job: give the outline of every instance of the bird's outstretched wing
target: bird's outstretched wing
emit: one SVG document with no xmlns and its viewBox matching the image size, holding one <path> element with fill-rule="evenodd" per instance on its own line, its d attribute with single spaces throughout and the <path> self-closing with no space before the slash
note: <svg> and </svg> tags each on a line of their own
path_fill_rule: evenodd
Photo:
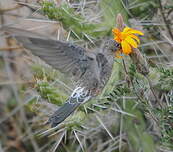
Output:
<svg viewBox="0 0 173 152">
<path fill-rule="evenodd" d="M 44 36 L 40 35 L 27 31 L 14 28 L 6 28 L 5 30 L 13 35 L 18 41 L 22 43 L 22 44 L 25 48 L 30 50 L 33 54 L 39 57 L 54 68 L 64 73 L 66 73 L 78 79 L 85 73 L 88 68 L 92 63 L 94 59 L 94 54 L 91 53 L 87 51 L 83 48 L 78 46 L 71 43 L 54 40 L 51 39 Z"/>
</svg>

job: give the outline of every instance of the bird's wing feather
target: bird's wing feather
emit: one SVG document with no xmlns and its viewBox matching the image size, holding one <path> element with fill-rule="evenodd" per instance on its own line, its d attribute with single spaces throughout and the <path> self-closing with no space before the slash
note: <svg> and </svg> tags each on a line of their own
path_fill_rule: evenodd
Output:
<svg viewBox="0 0 173 152">
<path fill-rule="evenodd" d="M 18 41 L 22 43 L 24 47 L 28 49 L 35 55 L 39 57 L 54 68 L 64 73 L 66 73 L 70 75 L 70 76 L 74 76 L 76 79 L 80 79 L 84 73 L 85 73 L 87 68 L 93 63 L 92 60 L 94 60 L 94 54 L 91 53 L 87 51 L 83 48 L 78 46 L 71 43 L 63 42 L 55 40 L 50 39 L 40 35 L 30 32 L 24 30 L 20 30 L 15 28 L 7 28 L 6 31 L 11 32 Z"/>
<path fill-rule="evenodd" d="M 100 53 L 99 52 L 96 56 L 96 59 L 98 66 L 100 79 L 100 83 L 104 86 L 108 80 L 109 76 L 110 77 L 112 69 L 112 65 L 114 64 L 109 64 L 109 62 L 105 56 L 104 54 Z"/>
</svg>

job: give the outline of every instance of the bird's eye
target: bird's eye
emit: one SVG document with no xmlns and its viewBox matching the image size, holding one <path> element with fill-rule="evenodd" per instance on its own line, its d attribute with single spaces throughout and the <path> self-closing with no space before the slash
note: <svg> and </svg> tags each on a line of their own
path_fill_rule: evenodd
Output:
<svg viewBox="0 0 173 152">
<path fill-rule="evenodd" d="M 115 44 L 116 47 L 120 47 L 120 44 L 118 43 Z"/>
</svg>

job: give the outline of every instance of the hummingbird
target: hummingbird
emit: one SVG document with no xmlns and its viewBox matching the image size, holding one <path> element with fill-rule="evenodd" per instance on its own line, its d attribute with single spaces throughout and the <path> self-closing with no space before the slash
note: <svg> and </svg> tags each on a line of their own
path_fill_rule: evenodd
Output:
<svg viewBox="0 0 173 152">
<path fill-rule="evenodd" d="M 16 28 L 8 27 L 1 28 L 14 37 L 17 41 L 22 44 L 23 47 L 31 51 L 33 55 L 37 56 L 44 61 L 53 68 L 67 75 L 73 79 L 75 83 L 75 88 L 65 103 L 52 114 L 49 119 L 47 123 L 51 124 L 51 127 L 55 127 L 62 122 L 75 111 L 77 107 L 84 103 L 88 101 L 95 96 L 99 95 L 105 86 L 111 75 L 116 51 L 118 51 L 121 47 L 119 43 L 112 39 L 106 40 L 101 48 L 93 51 L 89 51 L 82 47 L 70 42 L 66 42 L 52 39 L 40 34 L 29 31 Z"/>
</svg>

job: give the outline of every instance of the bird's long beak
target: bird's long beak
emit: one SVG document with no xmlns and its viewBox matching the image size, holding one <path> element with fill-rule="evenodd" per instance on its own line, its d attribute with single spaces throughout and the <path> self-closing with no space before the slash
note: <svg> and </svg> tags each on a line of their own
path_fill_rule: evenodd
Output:
<svg viewBox="0 0 173 152">
<path fill-rule="evenodd" d="M 122 58 L 123 57 L 122 50 L 121 48 L 120 48 L 116 50 L 115 53 L 115 57 L 118 58 Z"/>
</svg>

